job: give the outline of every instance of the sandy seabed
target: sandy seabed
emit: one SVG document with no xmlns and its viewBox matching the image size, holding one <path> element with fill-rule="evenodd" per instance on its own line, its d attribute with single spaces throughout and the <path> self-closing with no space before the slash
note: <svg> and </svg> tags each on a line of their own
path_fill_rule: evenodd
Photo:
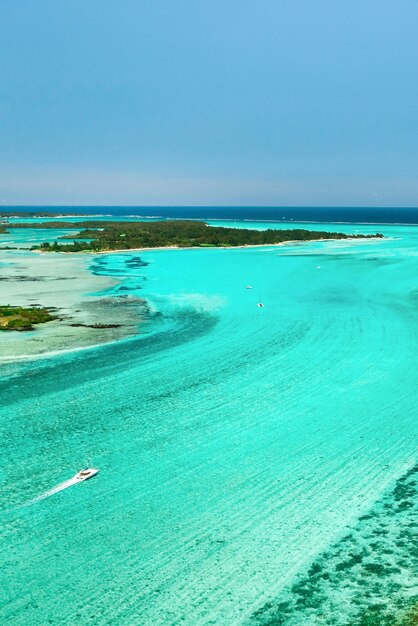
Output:
<svg viewBox="0 0 418 626">
<path fill-rule="evenodd" d="M 55 321 L 37 326 L 34 331 L 24 332 L 3 332 L 0 336 L 0 360 L 11 360 L 34 357 L 64 350 L 71 350 L 116 340 L 136 333 L 140 316 L 139 309 L 140 301 L 135 298 L 107 298 L 102 294 L 106 289 L 112 287 L 116 281 L 111 278 L 92 274 L 88 269 L 92 257 L 80 254 L 64 255 L 56 255 L 40 254 L 23 251 L 15 252 L 8 251 L 0 255 L 0 303 L 5 305 L 32 306 L 37 305 L 50 308 L 59 318 Z M 95 324 L 118 324 L 116 328 L 92 328 L 87 326 Z"/>
</svg>

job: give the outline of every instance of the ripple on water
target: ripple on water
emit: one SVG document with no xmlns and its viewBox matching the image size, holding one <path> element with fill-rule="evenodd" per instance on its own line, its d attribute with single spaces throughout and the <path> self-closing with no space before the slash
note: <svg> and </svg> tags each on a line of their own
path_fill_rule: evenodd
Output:
<svg viewBox="0 0 418 626">
<path fill-rule="evenodd" d="M 289 624 L 316 625 L 319 618 L 360 620 L 360 611 L 378 601 L 377 579 L 415 582 L 408 564 L 399 562 L 396 542 L 411 545 L 410 536 L 396 536 L 396 526 L 409 531 L 410 495 L 397 499 L 387 488 L 410 467 L 416 452 L 416 360 L 418 337 L 415 308 L 409 296 L 416 287 L 417 257 L 402 254 L 402 241 L 346 247 L 351 260 L 331 257 L 346 253 L 341 247 L 321 243 L 321 259 L 289 256 L 281 249 L 151 251 L 140 255 L 149 265 L 127 266 L 128 254 L 100 256 L 100 272 L 124 278 L 122 283 L 149 302 L 151 312 L 147 334 L 110 346 L 5 370 L 10 378 L 0 384 L 0 439 L 5 451 L 0 457 L 5 503 L 16 506 L 70 477 L 89 458 L 101 471 L 98 478 L 6 515 L 2 529 L 2 572 L 7 578 L 6 596 L 0 610 L 2 622 L 17 624 L 91 624 L 221 626 L 244 624 L 267 600 L 277 598 L 252 620 L 278 619 L 278 604 L 287 602 Z M 355 254 L 376 257 L 377 249 L 397 252 L 402 265 L 354 261 Z M 389 585 L 384 586 L 380 599 L 405 595 Z M 413 481 L 412 474 L 403 484 L 408 492 Z M 256 308 L 260 295 L 266 308 Z"/>
<path fill-rule="evenodd" d="M 277 600 L 269 602 L 253 615 L 249 623 L 255 626 L 292 626 L 320 624 L 327 626 L 391 626 L 408 623 L 407 612 L 418 600 L 418 465 L 416 465 L 397 481 L 395 485 L 368 513 L 361 516 L 352 531 L 315 560 L 307 572 L 298 577 L 294 584 L 283 592 Z"/>
</svg>

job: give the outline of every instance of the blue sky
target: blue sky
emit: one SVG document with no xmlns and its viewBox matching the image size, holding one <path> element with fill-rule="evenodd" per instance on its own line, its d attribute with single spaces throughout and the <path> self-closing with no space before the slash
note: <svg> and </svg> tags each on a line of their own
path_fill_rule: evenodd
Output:
<svg viewBox="0 0 418 626">
<path fill-rule="evenodd" d="M 418 206 L 418 3 L 414 0 L 255 0 L 150 0 L 0 0 L 0 204 L 275 205 Z"/>
</svg>

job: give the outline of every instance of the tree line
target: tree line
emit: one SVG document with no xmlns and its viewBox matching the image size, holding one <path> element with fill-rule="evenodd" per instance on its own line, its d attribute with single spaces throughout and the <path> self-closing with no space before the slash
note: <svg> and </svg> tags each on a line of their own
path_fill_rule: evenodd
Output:
<svg viewBox="0 0 418 626">
<path fill-rule="evenodd" d="M 199 221 L 180 220 L 178 221 L 132 222 L 113 222 L 109 223 L 99 222 L 100 226 L 88 227 L 75 235 L 71 233 L 60 239 L 78 239 L 70 244 L 45 242 L 32 248 L 47 251 L 77 252 L 82 251 L 92 251 L 163 247 L 232 247 L 250 245 L 267 245 L 290 241 L 309 241 L 325 239 L 336 239 L 382 237 L 382 234 L 370 235 L 357 234 L 349 235 L 337 232 L 321 231 L 310 231 L 306 229 L 276 229 L 260 230 L 211 226 Z"/>
</svg>

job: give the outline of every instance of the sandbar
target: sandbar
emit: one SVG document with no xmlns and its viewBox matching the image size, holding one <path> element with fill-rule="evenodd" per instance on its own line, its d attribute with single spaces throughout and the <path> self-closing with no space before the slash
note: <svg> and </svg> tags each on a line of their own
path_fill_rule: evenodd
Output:
<svg viewBox="0 0 418 626">
<path fill-rule="evenodd" d="M 54 353 L 64 350 L 72 350 L 113 341 L 136 334 L 144 308 L 144 301 L 133 297 L 107 297 L 105 292 L 119 281 L 112 278 L 96 275 L 90 272 L 91 255 L 77 254 L 37 254 L 25 251 L 7 251 L 0 254 L 0 299 L 2 304 L 7 305 L 32 306 L 37 305 L 50 308 L 59 319 L 37 326 L 34 331 L 22 332 L 2 332 L 0 336 L 0 361 L 9 361 Z M 96 324 L 114 326 L 107 328 L 91 327 Z"/>
</svg>

